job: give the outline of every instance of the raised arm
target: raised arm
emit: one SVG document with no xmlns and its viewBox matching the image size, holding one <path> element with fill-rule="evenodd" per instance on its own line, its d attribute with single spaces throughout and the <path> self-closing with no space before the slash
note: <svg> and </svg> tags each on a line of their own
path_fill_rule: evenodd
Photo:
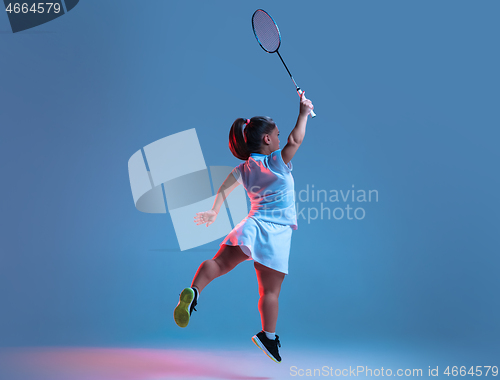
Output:
<svg viewBox="0 0 500 380">
<path fill-rule="evenodd" d="M 286 164 L 291 161 L 301 144 L 305 136 L 307 120 L 310 110 L 314 108 L 311 101 L 305 98 L 305 91 L 303 91 L 300 100 L 300 110 L 296 125 L 290 134 L 288 138 L 287 143 L 281 152 L 283 160 Z"/>
</svg>

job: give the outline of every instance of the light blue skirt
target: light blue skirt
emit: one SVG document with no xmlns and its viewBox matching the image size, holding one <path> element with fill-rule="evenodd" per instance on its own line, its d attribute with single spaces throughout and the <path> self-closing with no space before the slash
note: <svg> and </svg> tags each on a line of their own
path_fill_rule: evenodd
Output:
<svg viewBox="0 0 500 380">
<path fill-rule="evenodd" d="M 230 232 L 220 245 L 224 245 L 240 246 L 243 252 L 249 256 L 248 260 L 253 260 L 267 267 L 283 273 L 288 274 L 288 265 L 291 242 L 292 230 L 290 225 L 277 224 L 260 220 L 256 218 L 247 216 Z"/>
</svg>

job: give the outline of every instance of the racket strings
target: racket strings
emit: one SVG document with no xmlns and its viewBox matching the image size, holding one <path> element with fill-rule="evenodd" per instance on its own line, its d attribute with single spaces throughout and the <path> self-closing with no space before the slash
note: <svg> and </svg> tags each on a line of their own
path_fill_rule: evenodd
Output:
<svg viewBox="0 0 500 380">
<path fill-rule="evenodd" d="M 253 26 L 254 32 L 261 46 L 267 51 L 271 53 L 277 51 L 280 45 L 280 36 L 279 31 L 276 25 L 270 16 L 266 12 L 262 11 L 256 11 L 252 19 Z"/>
</svg>

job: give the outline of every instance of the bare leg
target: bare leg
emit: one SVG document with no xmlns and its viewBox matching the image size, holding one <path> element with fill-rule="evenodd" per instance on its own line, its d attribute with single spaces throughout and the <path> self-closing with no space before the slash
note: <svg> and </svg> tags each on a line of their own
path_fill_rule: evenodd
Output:
<svg viewBox="0 0 500 380">
<path fill-rule="evenodd" d="M 285 276 L 284 273 L 276 271 L 254 261 L 259 287 L 259 293 L 260 297 L 258 305 L 261 316 L 263 330 L 271 333 L 275 332 L 278 315 L 279 306 L 278 301 L 281 285 Z"/>
<path fill-rule="evenodd" d="M 191 287 L 196 287 L 200 293 L 213 279 L 214 279 L 232 270 L 237 265 L 243 261 L 247 260 L 248 256 L 244 253 L 239 246 L 222 245 L 218 252 L 212 259 L 204 261 L 200 266 L 193 279 Z"/>
</svg>

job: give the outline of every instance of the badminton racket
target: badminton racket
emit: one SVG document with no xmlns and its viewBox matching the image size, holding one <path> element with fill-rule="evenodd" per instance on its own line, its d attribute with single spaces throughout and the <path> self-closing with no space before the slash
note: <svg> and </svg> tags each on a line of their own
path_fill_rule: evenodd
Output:
<svg viewBox="0 0 500 380">
<path fill-rule="evenodd" d="M 303 91 L 298 86 L 280 54 L 278 50 L 281 43 L 281 38 L 279 29 L 273 18 L 268 13 L 261 9 L 257 9 L 252 16 L 252 27 L 256 38 L 261 47 L 268 53 L 277 53 L 279 57 L 286 69 L 296 88 L 298 94 L 301 96 Z M 311 109 L 310 112 L 311 117 L 315 117 L 317 115 Z"/>
</svg>

